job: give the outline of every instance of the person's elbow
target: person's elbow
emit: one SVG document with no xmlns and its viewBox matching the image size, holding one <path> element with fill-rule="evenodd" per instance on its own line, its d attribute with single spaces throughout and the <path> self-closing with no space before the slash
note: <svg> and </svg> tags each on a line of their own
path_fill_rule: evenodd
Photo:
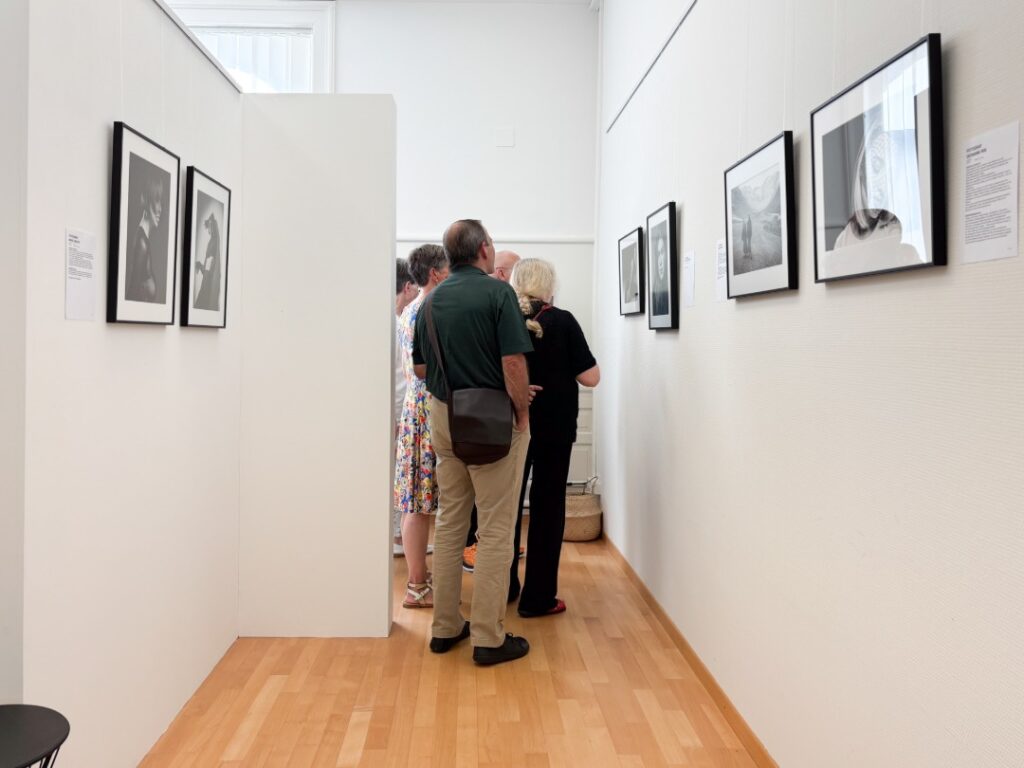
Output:
<svg viewBox="0 0 1024 768">
<path fill-rule="evenodd" d="M 591 368 L 583 372 L 576 377 L 578 383 L 586 387 L 592 388 L 597 386 L 600 381 L 600 369 L 598 365 L 596 365 Z"/>
<path fill-rule="evenodd" d="M 527 369 L 525 355 L 519 352 L 518 354 L 506 355 L 502 357 L 502 368 L 507 378 L 510 375 L 515 375 L 524 373 Z"/>
<path fill-rule="evenodd" d="M 420 380 L 425 380 L 427 376 L 427 368 L 426 364 L 417 364 L 413 366 L 414 373 Z"/>
</svg>

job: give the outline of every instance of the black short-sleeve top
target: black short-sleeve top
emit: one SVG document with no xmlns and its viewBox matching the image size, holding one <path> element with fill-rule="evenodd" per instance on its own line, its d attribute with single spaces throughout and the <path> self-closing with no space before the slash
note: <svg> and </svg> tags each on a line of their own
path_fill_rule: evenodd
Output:
<svg viewBox="0 0 1024 768">
<path fill-rule="evenodd" d="M 543 336 L 533 338 L 533 351 L 526 354 L 531 384 L 541 386 L 530 407 L 530 428 L 533 439 L 562 440 L 572 442 L 576 440 L 579 403 L 579 386 L 575 378 L 597 364 L 578 322 L 569 311 L 535 301 L 532 306 L 533 316 L 543 330 Z"/>
</svg>

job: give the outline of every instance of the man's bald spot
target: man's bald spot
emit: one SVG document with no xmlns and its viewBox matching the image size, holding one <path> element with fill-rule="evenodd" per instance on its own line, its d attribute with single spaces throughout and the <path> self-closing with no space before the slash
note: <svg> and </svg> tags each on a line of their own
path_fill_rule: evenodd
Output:
<svg viewBox="0 0 1024 768">
<path fill-rule="evenodd" d="M 495 269 L 494 276 L 506 282 L 510 280 L 512 270 L 521 257 L 513 251 L 504 250 L 495 254 Z"/>
</svg>

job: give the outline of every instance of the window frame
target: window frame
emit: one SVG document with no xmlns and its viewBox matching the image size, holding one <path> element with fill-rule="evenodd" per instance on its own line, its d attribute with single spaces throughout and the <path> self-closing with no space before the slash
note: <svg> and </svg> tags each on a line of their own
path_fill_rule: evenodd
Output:
<svg viewBox="0 0 1024 768">
<path fill-rule="evenodd" d="M 335 0 L 167 0 L 167 4 L 198 40 L 199 31 L 206 29 L 221 31 L 234 29 L 261 30 L 308 31 L 312 33 L 313 60 L 312 93 L 333 93 L 335 80 Z"/>
</svg>

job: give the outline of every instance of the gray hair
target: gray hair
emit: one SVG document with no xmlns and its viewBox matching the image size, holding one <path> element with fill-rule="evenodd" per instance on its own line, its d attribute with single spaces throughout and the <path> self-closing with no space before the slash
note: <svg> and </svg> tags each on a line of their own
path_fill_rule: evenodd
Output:
<svg viewBox="0 0 1024 768">
<path fill-rule="evenodd" d="M 405 259 L 396 258 L 396 296 L 402 292 L 409 283 L 414 282 L 410 272 L 409 267 Z"/>
<path fill-rule="evenodd" d="M 466 219 L 456 221 L 447 228 L 443 236 L 444 249 L 447 254 L 452 267 L 468 264 L 473 264 L 477 259 L 479 251 L 482 246 L 491 242 L 490 237 L 482 224 L 479 220 Z"/>
<path fill-rule="evenodd" d="M 443 248 L 433 244 L 424 244 L 413 250 L 408 257 L 409 269 L 414 280 L 421 287 L 426 286 L 430 279 L 431 270 L 441 270 L 448 266 L 448 258 Z"/>
</svg>

